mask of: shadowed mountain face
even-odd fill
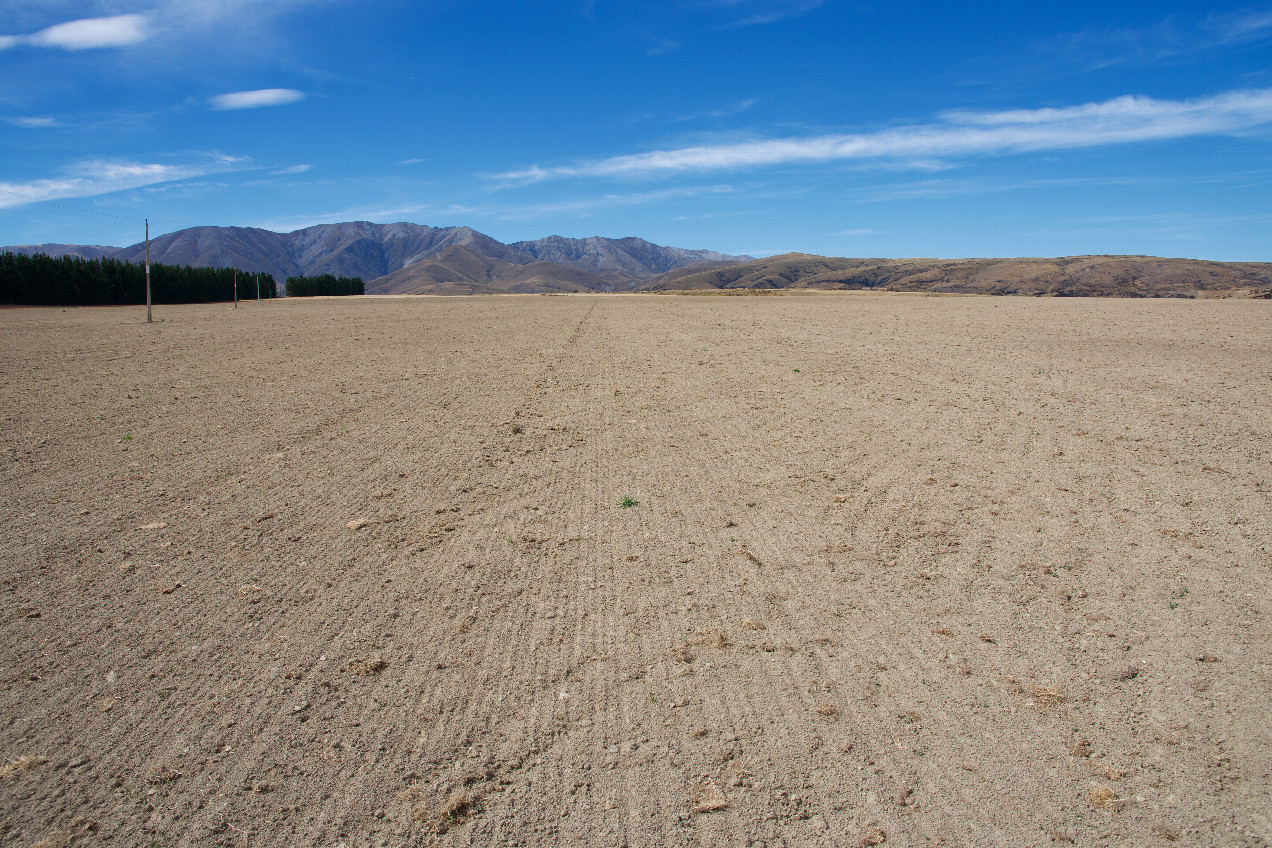
[[[449,294],[573,292],[614,290],[614,283],[587,271],[549,262],[511,263],[478,254],[461,245],[452,245],[430,258],[405,267],[373,282],[375,294]]]
[[[194,227],[154,238],[149,246],[151,263],[221,267],[270,272],[280,284],[289,276],[328,274],[361,277],[368,282],[367,293],[450,290],[450,284],[472,291],[533,291],[630,290],[646,278],[693,263],[708,261],[743,261],[751,257],[732,257],[710,251],[664,247],[636,238],[612,239],[597,237],[570,239],[557,236],[508,245],[465,226],[437,228],[408,223],[381,224],[353,222],[310,227],[289,233],[242,227]],[[19,246],[7,249],[26,254],[75,255],[87,258],[109,257],[135,262],[145,261],[145,244],[141,243],[123,248],[68,245]],[[402,278],[395,273],[429,260],[433,263]],[[487,272],[475,273],[473,262],[490,264]]]
[[[920,291],[940,293],[1049,295],[1056,296],[1187,297],[1243,292],[1260,297],[1272,287],[1272,263],[1233,263],[1137,256],[1086,256],[1055,258],[979,259],[940,260],[932,259],[854,259],[798,254],[786,254],[699,272],[689,268],[650,279],[641,289],[653,291],[685,291],[790,289]]]
[[[616,239],[597,237],[570,239],[556,236],[541,239],[517,242],[510,245],[535,259],[588,271],[609,278],[642,277],[662,273],[688,265],[709,262],[735,262],[744,258],[721,254],[707,250],[693,250],[655,245],[643,239],[631,237]]]
[[[280,283],[288,276],[330,274],[373,280],[440,252],[453,245],[463,245],[476,253],[513,262],[527,260],[516,251],[468,227],[436,228],[406,223],[382,225],[360,222],[315,226],[284,234],[254,228],[198,227],[162,236],[151,241],[152,263],[230,266],[271,272]],[[136,262],[144,256],[144,244],[118,250],[116,257]]]

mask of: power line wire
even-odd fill
[[[81,213],[132,221],[144,221],[144,218],[133,216],[126,216],[92,210],[83,209],[54,201],[32,197],[0,187],[0,192],[33,202],[46,204]]]

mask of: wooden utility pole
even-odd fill
[[[235,267],[233,275],[234,301],[234,308],[237,309],[238,298],[237,297],[237,270]]]
[[[257,273],[255,277],[256,285],[256,298],[259,306],[261,301],[260,296],[260,272]]]
[[[147,323],[152,323],[151,296],[150,259],[148,229],[148,219],[146,219],[145,226],[145,272],[146,294],[146,319]]]

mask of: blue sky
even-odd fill
[[[845,256],[997,256],[1129,253],[1272,262],[1272,5],[1145,2],[1063,4],[866,2],[826,0],[576,0],[511,2],[280,0],[5,0],[0,13],[0,244],[69,243],[125,245],[140,241],[145,216],[154,235],[196,225],[256,226],[281,231],[346,220],[471,226],[506,242],[547,236],[640,236],[662,244],[761,255],[793,251]]]

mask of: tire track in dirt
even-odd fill
[[[239,725],[252,729],[253,733],[267,739],[287,734],[278,732],[279,724],[286,721],[287,711],[276,699],[266,699],[256,710],[238,708]],[[366,605],[378,603],[382,599],[373,591],[362,589],[358,584],[370,581],[364,574],[358,582],[348,579],[359,575],[345,573],[344,578],[345,588],[354,588],[353,596],[365,599],[363,608],[346,611],[345,618],[359,620],[367,618]],[[244,760],[245,764],[226,777],[225,785],[233,786],[256,767],[252,764],[259,760],[261,748],[257,745]],[[330,628],[324,626],[320,631],[307,633],[307,640],[319,646],[329,644],[340,638],[341,629],[329,633]],[[170,710],[168,722],[159,728],[158,738],[173,738],[172,730],[187,720],[186,714]],[[335,550],[339,562],[349,562],[352,566],[356,561],[360,546],[336,543]],[[344,520],[349,515],[346,511],[343,515],[321,515],[305,528],[309,531],[318,530]],[[144,739],[125,738],[125,746],[135,753],[148,750]],[[278,619],[263,621],[269,631],[279,626]],[[309,671],[308,666],[291,672],[301,676]],[[265,480],[263,486],[274,488],[275,480]],[[260,686],[253,681],[245,687],[249,691]],[[152,723],[148,730],[152,734],[156,731]],[[390,441],[376,438],[377,444]],[[232,690],[229,694],[232,700],[235,694]],[[319,648],[312,651],[315,657]]]
[[[118,841],[190,844],[717,844],[752,841],[852,845],[881,828],[890,843],[990,844],[1175,838],[1204,845],[1261,833],[1267,734],[1250,723],[1267,689],[1258,623],[1267,594],[1248,578],[1266,566],[1267,391],[1240,392],[1234,373],[1269,376],[1259,339],[1233,311],[1234,338],[1220,344],[1167,306],[871,296],[856,298],[547,298],[286,304],[255,325],[214,324],[207,309],[189,308],[187,339],[130,341],[134,328],[92,325],[128,356],[102,366],[102,395],[68,377],[8,413],[3,437],[16,505],[7,537],[3,728],[7,803],[0,811],[16,844],[69,838],[89,818]],[[218,371],[207,344],[233,349],[263,334],[291,359],[269,379],[252,378],[245,357]],[[138,394],[132,366],[166,359],[183,375],[169,396]],[[1134,329],[1140,312],[1170,327],[1172,347]],[[150,421],[125,444],[119,430],[129,419]],[[0,368],[4,386],[25,386],[23,374]],[[234,430],[247,410],[265,426]]]
[[[412,785],[400,790],[397,800],[385,805],[396,810],[408,830],[428,829],[441,823],[443,804],[431,798],[421,799],[413,788],[415,781],[422,785],[442,774],[457,786],[488,778],[492,759],[473,757],[474,749],[489,754],[483,745],[475,745],[474,733],[480,734],[484,727],[478,703],[470,700],[474,681],[464,677],[483,674],[495,652],[489,649],[463,648],[462,644],[481,645],[476,632],[496,633],[482,620],[487,611],[482,608],[487,593],[477,582],[490,577],[474,558],[472,532],[460,525],[429,553],[425,561],[413,563],[416,574],[431,570],[430,579],[454,586],[441,610],[418,607],[404,618],[401,628],[411,633],[416,645],[433,647],[434,661],[414,664],[410,655],[402,674],[425,685],[421,693],[425,708],[423,718],[434,721],[431,731],[421,736],[408,757],[400,755],[374,765],[382,782],[412,774]],[[495,505],[460,509],[478,527],[484,526],[484,519],[478,520],[479,513],[500,508],[514,474],[511,463],[503,470],[501,482],[490,482],[492,473],[471,475],[470,480],[478,483],[479,495],[488,501],[494,493]],[[517,416],[518,404],[514,402],[485,418],[502,422]],[[386,701],[393,701],[399,675],[382,674]],[[350,799],[348,814],[366,816],[369,799]],[[457,500],[475,500],[470,486],[464,486]],[[419,710],[408,703],[398,705],[408,717]],[[542,372],[530,379],[542,383]],[[486,431],[484,441],[489,442],[494,434]],[[489,691],[489,687],[479,685],[475,691]]]
[[[646,659],[671,660],[673,649],[678,647],[692,651],[703,649],[685,644],[698,638],[695,628],[684,623],[685,615],[674,598],[682,594],[677,590],[669,598],[665,593],[656,603],[644,602],[648,605],[640,630],[646,635],[640,646],[640,652]],[[721,723],[727,737],[728,729],[740,726],[755,728],[763,726],[763,721],[757,717],[771,713],[771,709],[758,707],[752,702],[746,701],[741,704],[731,704],[728,697],[712,698],[708,696],[696,699],[675,696],[676,688],[684,689],[675,679],[656,664],[649,672],[661,686],[660,695],[648,691],[651,703],[663,708],[663,696],[667,696],[672,709],[683,709],[696,700],[700,703],[717,700],[721,707],[714,707],[706,724],[719,715],[718,709],[722,708],[727,714],[741,707],[744,714],[756,717],[739,721],[730,717]],[[682,822],[688,819],[690,810],[689,795],[695,787],[685,784],[684,777],[668,780],[668,774],[657,775],[655,780],[641,770],[628,767],[627,774],[631,787],[638,785],[645,787],[641,793],[630,793],[636,797],[649,794],[649,786],[669,787],[668,795],[661,797],[655,795],[648,806],[656,810],[680,809],[684,812]],[[654,718],[655,710],[650,708],[643,697],[638,701],[626,700],[623,711],[622,738],[636,737],[638,750],[640,740],[649,737],[649,731],[657,732],[659,720]],[[627,838],[636,841],[665,835],[671,822],[664,820],[651,825],[645,821],[646,813],[641,810],[633,810],[638,825],[627,828]],[[656,550],[655,559],[666,553],[657,550],[659,544],[646,536],[634,538],[619,550]],[[666,573],[672,570],[658,562],[664,576],[660,579],[667,584],[700,585],[704,577],[709,582],[711,575],[706,574],[687,581]],[[694,504],[708,503],[707,499],[691,484],[684,490],[688,500]],[[598,449],[590,466],[597,469],[605,468],[605,457],[615,451]],[[778,688],[783,697],[791,688],[789,675],[782,675]],[[603,388],[599,396],[612,404],[611,391]],[[629,386],[637,384],[635,376],[629,373],[623,383]],[[704,770],[714,778],[720,779],[719,767]],[[728,556],[735,556],[737,551],[730,551],[721,564],[733,565]],[[774,699],[768,692],[760,697],[771,705]],[[609,489],[612,497],[615,485],[595,486],[602,490]],[[688,662],[674,667],[687,671],[692,667]],[[705,689],[700,676],[693,683],[699,689]],[[701,728],[681,728],[684,735]],[[785,711],[788,715],[797,709],[787,704]],[[689,518],[687,523],[693,523],[699,517],[695,515]],[[593,361],[605,361],[606,357],[593,357]],[[621,458],[625,451],[621,447],[617,453]],[[798,709],[802,714],[804,705],[800,701]],[[625,604],[616,603],[617,608],[629,607]],[[609,555],[614,559],[618,559],[616,551]],[[635,509],[632,514],[639,515],[641,510]],[[716,826],[714,832],[725,832]],[[642,672],[638,663],[636,672]],[[669,469],[659,467],[659,472]],[[656,634],[652,639],[648,634]]]
[[[482,700],[471,700],[472,693],[496,691],[460,676],[460,672],[487,674],[492,656],[505,651],[507,631],[489,627],[486,617],[492,593],[478,585],[493,576],[487,563],[481,562],[486,543],[472,539],[486,534],[487,521],[474,522],[474,529],[457,528],[439,547],[429,551],[427,561],[413,564],[421,571],[434,562],[439,569],[429,576],[441,583],[465,587],[450,592],[440,620],[432,611],[414,610],[431,618],[407,615],[403,627],[414,634],[415,643],[433,646],[436,663],[415,663],[433,672],[434,682],[424,682],[423,699],[438,706],[430,717],[436,722],[431,730],[420,735],[409,756],[399,756],[382,771],[414,775],[413,782],[447,782],[438,776],[444,771],[453,772],[458,768],[441,769],[443,763],[474,765],[464,751],[476,728],[481,727]],[[435,827],[443,803],[410,787],[399,795],[396,812],[406,821],[398,827],[406,830]],[[506,493],[517,473],[510,462],[499,471],[497,462],[495,470],[473,475],[477,491],[473,497],[495,498],[495,506],[488,510],[494,520],[507,504]],[[472,774],[448,774],[448,779],[456,785],[476,774],[480,783],[491,769],[478,761]],[[516,417],[519,405],[515,403],[503,413],[484,416],[489,420],[503,422]],[[484,633],[489,637],[480,651],[471,648],[447,650],[458,642],[480,646],[481,640],[468,638]],[[515,587],[494,593],[497,603],[507,606],[507,598],[515,598],[520,592]],[[407,767],[416,759],[426,760],[426,768],[412,770]],[[408,675],[417,679],[431,676],[408,669]],[[532,378],[535,386],[543,382],[543,372]],[[445,562],[452,557],[462,560],[459,564]],[[506,432],[505,425],[499,424],[495,432]],[[491,647],[498,638],[499,650]],[[515,636],[526,633],[523,627]]]

